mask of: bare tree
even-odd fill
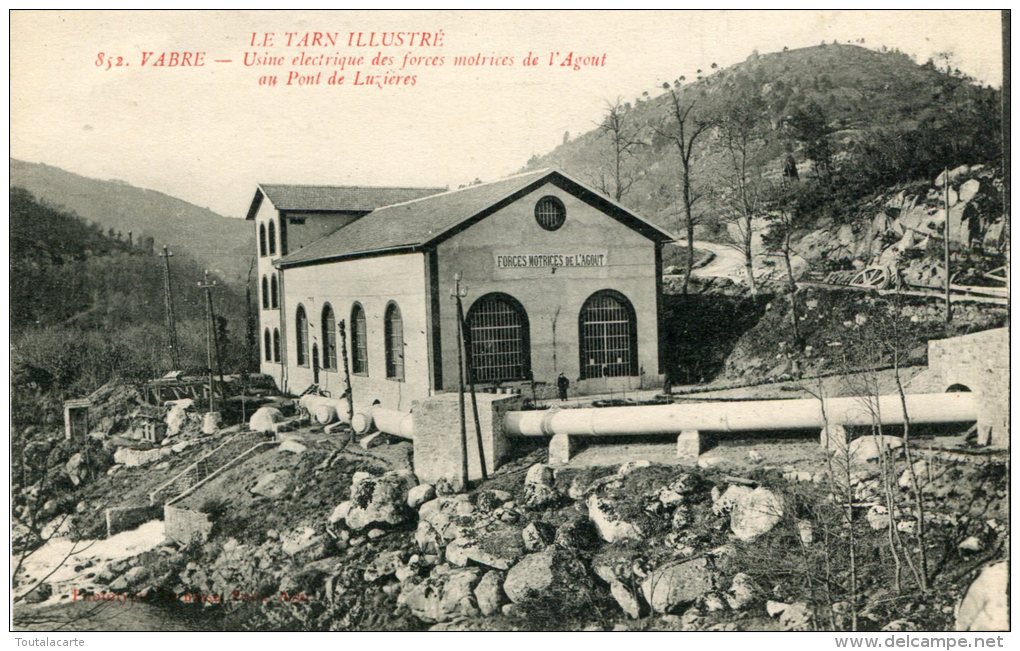
[[[799,182],[786,175],[782,181],[768,185],[766,189],[766,215],[767,229],[761,239],[765,248],[782,257],[785,265],[788,289],[790,294],[792,332],[796,349],[801,351],[803,342],[800,331],[798,306],[797,305],[798,287],[793,268],[792,259],[796,252],[793,245],[793,238],[796,231],[804,226],[809,216],[805,215],[799,204],[799,197],[802,190]]]
[[[689,281],[694,262],[694,233],[695,219],[693,208],[700,196],[693,188],[692,175],[695,148],[698,141],[711,127],[710,123],[696,118],[693,112],[696,102],[693,98],[688,99],[681,86],[682,78],[672,84],[664,83],[663,88],[667,90],[671,100],[669,117],[655,129],[657,135],[668,140],[677,148],[680,161],[679,195],[681,208],[683,212],[683,224],[686,236],[686,262],[682,290],[683,295],[688,294]]]
[[[752,295],[757,293],[753,264],[753,241],[756,218],[763,216],[766,200],[764,172],[768,141],[766,106],[759,94],[752,89],[735,89],[722,111],[718,130],[725,152],[728,172],[722,181],[721,196],[725,214],[724,218],[732,228],[730,245],[742,253],[748,282]]]
[[[640,176],[635,167],[631,164],[639,149],[647,145],[643,137],[644,129],[635,119],[631,105],[623,102],[619,97],[613,102],[607,101],[605,114],[597,129],[600,136],[609,137],[609,157],[599,169],[597,182],[601,191],[619,203]]]

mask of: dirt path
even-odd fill
[[[697,240],[693,242],[695,248],[711,252],[715,256],[708,264],[693,270],[692,275],[696,277],[721,277],[728,278],[736,282],[744,280],[743,258],[739,252],[733,248],[722,244]],[[686,240],[676,241],[675,246],[682,248],[686,246]]]

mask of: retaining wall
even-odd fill
[[[978,394],[978,444],[1001,448],[1010,448],[1009,395],[1010,374],[1009,353],[1009,328],[999,328],[961,336],[930,341],[928,345],[929,369],[941,379],[943,391],[958,384]]]
[[[128,507],[114,507],[106,509],[107,538],[121,532],[133,529],[146,522],[160,517],[161,509],[150,505]]]
[[[195,542],[203,542],[207,540],[212,531],[213,523],[207,514],[166,504],[163,508],[165,535],[175,542],[186,545]]]

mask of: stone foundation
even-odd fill
[[[427,399],[415,402],[412,409],[414,424],[414,470],[420,481],[434,483],[440,479],[457,480],[461,477],[462,467],[458,393],[442,393]],[[503,431],[504,414],[521,408],[523,397],[518,395],[478,394],[477,400],[481,430],[482,449],[487,473],[495,471],[506,456],[510,445]],[[465,395],[468,469],[469,480],[480,480],[482,466],[469,395]]]
[[[999,328],[962,336],[930,341],[928,345],[928,369],[941,379],[943,391],[954,387],[959,390],[965,387],[978,395],[978,416],[977,427],[979,444],[1000,448],[1010,448],[1009,397],[1010,370],[1009,361],[1009,328]]]

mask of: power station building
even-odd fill
[[[671,235],[560,171],[543,170],[451,191],[433,188],[389,188],[259,185],[248,213],[257,234],[262,372],[273,376],[281,390],[299,394],[313,384],[337,398],[345,392],[344,347],[356,411],[378,402],[389,408],[409,411],[413,401],[458,388],[458,320],[454,291],[460,286],[476,384],[480,387],[530,386],[531,382],[554,386],[561,371],[571,382],[571,392],[595,393],[661,386],[660,363],[662,248]],[[345,342],[338,341],[340,320],[345,323]]]

